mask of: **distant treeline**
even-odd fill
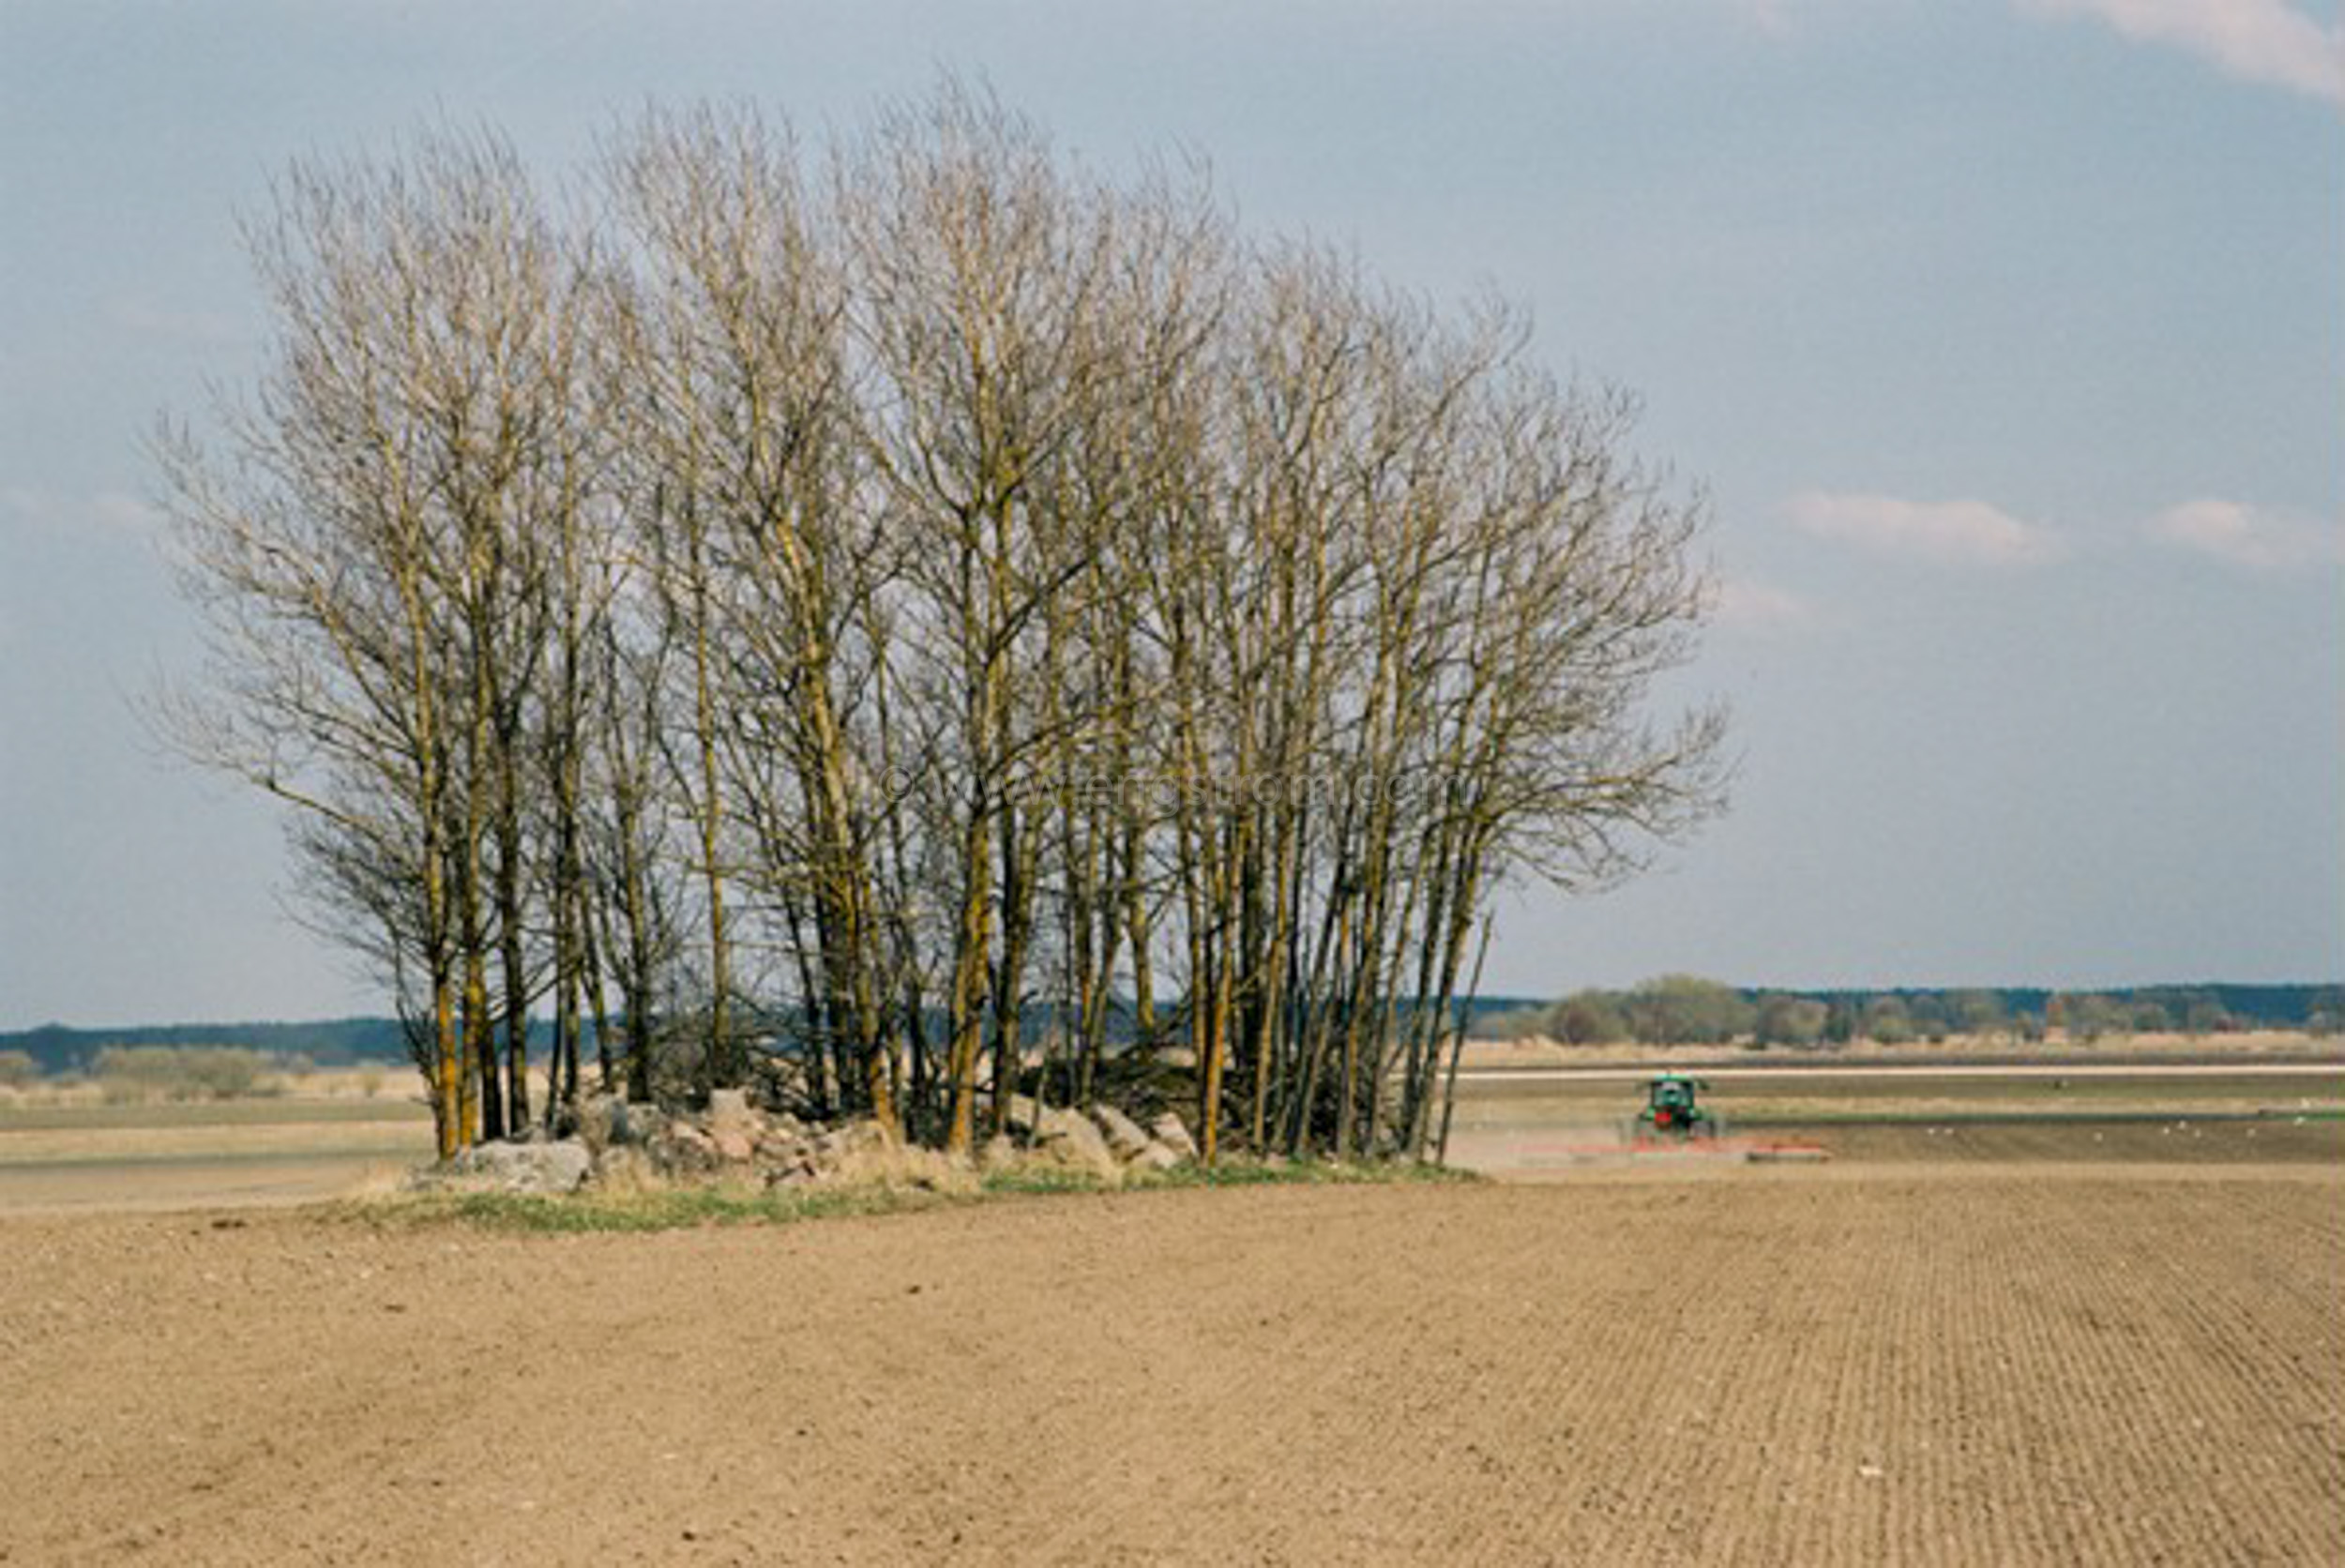
[[[1785,990],[1734,987],[1689,976],[1665,976],[1625,990],[1588,989],[1553,1001],[1510,996],[1476,998],[1465,1023],[1471,1037],[1500,1040],[1533,1034],[1589,1045],[1649,1039],[1671,1045],[1750,1039],[1770,1044],[1826,1044],[1860,1037],[1895,1042],[1978,1033],[2040,1040],[2050,1026],[2075,1037],[2152,1033],[2214,1033],[2262,1029],[2303,1030],[2323,1034],[2345,1031],[2345,985],[2198,983],[2083,991],[2026,988]],[[54,1024],[0,1035],[0,1052],[22,1052],[45,1075],[89,1072],[108,1047],[238,1047],[329,1067],[411,1062],[406,1035],[396,1018],[355,1018],[311,1022],[186,1023],[131,1028],[79,1029]],[[1114,1006],[1116,1044],[1129,1039],[1129,1007]],[[1047,1009],[1035,1009],[1030,1025],[1037,1035],[1051,1024]],[[542,1045],[551,1033],[546,1020],[532,1020],[532,1035]]]
[[[356,1018],[335,1020],[304,1022],[183,1023],[132,1028],[77,1029],[55,1024],[0,1035],[0,1052],[16,1051],[28,1056],[43,1075],[93,1073],[100,1053],[111,1048],[170,1047],[238,1048],[281,1058],[303,1058],[320,1067],[350,1066],[371,1062],[405,1064],[410,1061],[405,1034],[395,1018]]]
[[[1504,1039],[1537,1035],[1575,1044],[1722,1044],[1740,1040],[1761,1046],[1818,1047],[1864,1039],[1889,1044],[1967,1035],[2037,1041],[2052,1034],[2084,1040],[2148,1033],[2214,1034],[2262,1029],[2303,1030],[2329,1035],[2345,1027],[2345,987],[2334,985],[2246,985],[2216,983],[2084,990],[2013,988],[1784,990],[1738,988],[1694,976],[1671,974],[1622,990],[1586,989],[1548,1003],[1497,1003],[1477,1012],[1468,1028],[1476,1038]]]

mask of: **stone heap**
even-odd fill
[[[974,1162],[902,1142],[868,1119],[825,1126],[756,1106],[739,1090],[716,1091],[703,1111],[674,1111],[596,1094],[580,1103],[575,1135],[558,1139],[484,1143],[412,1175],[409,1185],[416,1190],[560,1195],[591,1186],[616,1192],[694,1183],[767,1188],[825,1184],[902,1186],[943,1191],[972,1190],[987,1174],[1021,1168],[1082,1172],[1112,1186],[1132,1172],[1165,1172],[1197,1160],[1197,1145],[1178,1116],[1166,1111],[1145,1128],[1115,1108],[1102,1105],[1086,1111],[1042,1106],[1023,1095],[1011,1100],[1007,1134],[990,1140]]]

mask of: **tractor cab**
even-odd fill
[[[1648,1104],[1639,1117],[1640,1130],[1678,1138],[1716,1135],[1715,1119],[1699,1103],[1699,1094],[1710,1087],[1706,1081],[1677,1073],[1664,1073],[1647,1081]]]

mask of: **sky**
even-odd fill
[[[382,1013],[380,988],[285,913],[292,870],[273,807],[168,757],[139,720],[137,696],[195,659],[194,624],[168,573],[147,432],[255,375],[267,316],[238,234],[292,158],[377,151],[430,123],[494,123],[551,181],[576,173],[602,128],[647,100],[755,99],[817,140],[953,72],[984,81],[1075,156],[1112,170],[1167,151],[1203,158],[1246,229],[1337,243],[1391,282],[1451,302],[1493,288],[1535,313],[1538,354],[1562,373],[1641,397],[1637,449],[1708,497],[1718,602],[1700,656],[1660,696],[1732,705],[1732,807],[1629,886],[1591,897],[1524,888],[1502,901],[1484,991],[1542,996],[1686,971],[1751,986],[1822,987],[2337,980],[2345,947],[2345,39],[2337,5],[2270,0],[775,0],[0,2],[0,1029]]]

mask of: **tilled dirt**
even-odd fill
[[[305,1212],[0,1220],[0,1561],[8,1562],[1942,1563],[2340,1562],[2345,1549],[2345,1169],[2320,1166],[1967,1166],[1592,1172],[1536,1186],[1266,1189],[1035,1199],[865,1220],[628,1237],[515,1237],[452,1229],[388,1229]]]

